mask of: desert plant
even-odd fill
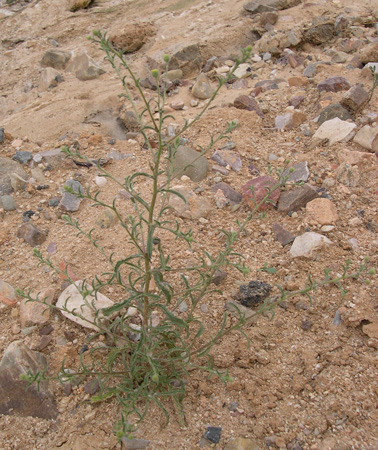
[[[119,438],[132,431],[135,425],[145,417],[151,404],[155,404],[163,411],[167,422],[169,418],[166,399],[171,398],[181,413],[186,380],[192,370],[201,370],[227,380],[229,374],[221,372],[214,366],[210,351],[226,335],[236,331],[243,333],[243,328],[257,316],[274,310],[277,305],[295,295],[307,295],[326,284],[337,284],[350,277],[357,277],[366,269],[365,265],[351,274],[347,266],[341,275],[332,279],[327,271],[323,280],[317,283],[312,280],[301,290],[288,292],[279,287],[278,296],[265,300],[255,311],[254,316],[248,317],[236,306],[232,320],[225,313],[218,330],[207,329],[195,311],[205,296],[215,292],[211,284],[216,271],[225,266],[233,267],[245,275],[248,271],[242,256],[234,250],[235,243],[251,221],[258,216],[260,207],[270,201],[270,194],[287,183],[287,165],[276,173],[276,183],[266,187],[266,194],[262,200],[256,202],[243,221],[236,220],[233,231],[221,230],[224,240],[223,250],[215,252],[206,249],[196,265],[188,266],[182,263],[175,267],[162,237],[168,235],[190,247],[195,238],[191,229],[184,232],[178,222],[167,218],[169,196],[177,196],[186,201],[182,195],[172,189],[172,179],[181,174],[174,171],[174,161],[181,135],[203,116],[221,88],[233,75],[238,66],[248,59],[251,48],[245,49],[226,78],[219,78],[217,88],[200,113],[191,122],[187,122],[175,136],[166,138],[164,132],[165,123],[171,116],[164,111],[167,89],[168,56],[164,57],[166,69],[162,75],[157,69],[152,72],[157,88],[155,100],[147,99],[138,79],[120,51],[116,50],[102,33],[96,31],[91,39],[100,45],[122,82],[125,96],[139,121],[141,134],[150,153],[149,171],[135,173],[120,181],[98,164],[99,173],[126,190],[130,205],[129,212],[126,216],[119,211],[116,198],[110,205],[101,199],[101,192],[79,192],[66,188],[70,192],[112,212],[118,219],[127,239],[135,251],[119,260],[108,254],[94,237],[92,231],[86,232],[74,218],[67,215],[62,218],[81,235],[86,236],[93,245],[109,262],[109,270],[93,279],[90,283],[76,284],[85,304],[95,312],[92,323],[97,331],[91,337],[94,343],[92,348],[81,356],[81,365],[74,371],[63,364],[59,378],[62,383],[77,377],[97,378],[100,388],[99,394],[92,397],[93,403],[115,397],[121,405],[121,418],[115,429]],[[118,286],[124,291],[124,300],[98,312],[92,299],[106,286]],[[62,308],[49,304],[43,299],[22,291],[22,295],[30,301],[36,301],[88,321],[80,311],[70,309],[67,302]],[[41,264],[47,265],[73,282],[68,271],[57,268],[51,260],[35,248],[34,252]],[[238,123],[231,121],[225,131],[215,138],[211,137],[209,145],[201,150],[199,157],[207,153],[214,144],[231,133]],[[137,91],[144,105],[143,112],[138,111],[129,87],[130,82]],[[90,161],[73,147],[63,149],[68,157]],[[36,382],[46,378],[46,373],[30,374],[29,381]],[[142,194],[137,185],[139,179],[149,183],[149,189]],[[130,308],[137,312],[138,324],[131,320]],[[101,334],[106,336],[105,343],[97,344],[95,338]],[[186,311],[179,309],[182,304],[188,305]],[[157,143],[156,147],[151,144],[152,138]],[[272,273],[268,267],[263,267],[265,271]]]

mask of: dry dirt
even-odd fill
[[[232,437],[247,437],[259,444],[260,449],[277,448],[312,450],[378,450],[378,341],[362,332],[365,323],[378,323],[377,281],[375,276],[369,286],[360,280],[347,282],[348,293],[343,299],[335,285],[317,292],[311,306],[306,298],[299,297],[277,310],[273,320],[263,316],[245,330],[251,341],[249,349],[242,335],[232,335],[219,344],[213,353],[217,367],[228,369],[233,381],[226,385],[201,373],[192,373],[184,403],[187,426],[181,427],[172,409],[170,425],[161,430],[161,412],[152,410],[136,436],[151,440],[151,450],[197,449],[207,426],[222,426],[222,439],[214,448],[221,450]],[[38,0],[25,3],[24,8],[12,16],[0,19],[1,33],[0,125],[13,137],[0,146],[0,157],[10,157],[17,151],[11,146],[12,139],[22,139],[21,149],[35,153],[78,141],[84,155],[102,159],[112,149],[132,156],[108,165],[108,170],[119,179],[147,165],[148,155],[136,141],[117,141],[111,146],[105,127],[83,122],[85,118],[98,111],[119,108],[120,83],[98,48],[85,38],[94,29],[111,30],[114,24],[127,26],[129,22],[142,19],[154,23],[158,31],[141,50],[128,57],[130,63],[143,73],[145,57],[165,52],[181,42],[202,44],[205,57],[235,55],[238,49],[249,43],[251,19],[242,12],[243,1],[207,0],[170,0],[138,1],[98,0],[87,10],[70,13],[63,0]],[[209,312],[199,312],[203,320],[214,328],[222,319],[225,304],[240,281],[259,280],[293,289],[303,286],[309,273],[321,280],[324,268],[329,267],[336,273],[348,258],[356,269],[367,255],[376,267],[378,242],[376,231],[366,228],[366,222],[377,222],[378,164],[361,167],[362,178],[356,187],[347,187],[337,181],[328,191],[340,215],[336,227],[326,235],[335,244],[312,260],[292,259],[271,232],[275,221],[294,234],[318,230],[304,222],[305,210],[289,216],[271,208],[264,217],[252,222],[235,249],[245,256],[250,273],[245,279],[230,269],[222,287],[223,295],[213,294],[203,300]],[[239,119],[240,127],[231,134],[244,163],[241,173],[232,172],[223,179],[237,190],[251,178],[248,167],[252,161],[262,175],[267,174],[269,164],[279,169],[287,158],[292,162],[309,161],[311,184],[321,187],[325,178],[335,178],[339,149],[362,150],[352,142],[325,147],[311,147],[311,138],[298,130],[279,132],[273,128],[275,116],[285,111],[289,97],[301,89],[280,85],[280,90],[264,92],[257,97],[266,116],[262,120],[254,113],[229,107],[236,96],[250,93],[256,82],[274,76],[285,79],[303,73],[303,65],[295,68],[268,63],[258,72],[258,78],[248,80],[248,88],[240,90],[223,89],[203,120],[185,135],[194,149],[206,145],[212,135],[223,130],[228,120]],[[106,261],[94,253],[87,241],[65,225],[56,210],[47,207],[47,201],[58,194],[65,180],[74,177],[93,189],[96,170],[66,164],[47,173],[49,189],[14,195],[18,209],[1,215],[0,278],[15,287],[25,287],[36,291],[52,286],[60,294],[62,281],[45,266],[38,267],[30,246],[16,237],[25,210],[39,211],[34,223],[49,234],[41,250],[44,254],[52,241],[57,249],[52,258],[55,263],[67,262],[80,280],[106,271]],[[120,448],[111,431],[120,411],[115,401],[93,406],[80,385],[67,397],[61,386],[55,385],[55,394],[60,414],[56,421],[10,415],[0,417],[0,448],[7,450],[92,450]],[[53,39],[65,50],[87,49],[89,54],[107,70],[99,79],[82,82],[69,73],[64,73],[65,81],[49,91],[41,92],[37,88],[43,53],[51,46]],[[178,219],[185,229],[193,227],[197,241],[191,253],[174,242],[167,244],[177,260],[195,259],[206,247],[215,252],[222,247],[218,229],[232,229],[235,218],[244,219],[248,211],[245,205],[235,212],[216,208],[211,187],[219,174],[210,172],[207,179],[199,184],[214,208],[210,220],[206,223]],[[51,373],[59,370],[63,357],[71,367],[77,363],[79,350],[86,342],[88,331],[53,313],[50,321],[54,327],[52,342],[43,352],[47,358]],[[328,14],[368,15],[376,1],[318,1],[280,12],[276,29],[285,29],[300,21]],[[371,82],[362,77],[359,70],[345,72],[344,65],[321,65],[313,82],[306,86],[306,98],[300,109],[307,114],[306,124],[313,133],[318,125],[312,121],[319,111],[316,84],[329,76],[345,75],[351,84],[362,83],[369,89]],[[102,210],[84,201],[74,216],[86,230],[95,227],[95,236],[106,250],[127,255],[126,240],[119,225],[103,230],[94,225]],[[20,335],[18,307],[1,309],[0,342],[1,354],[13,340],[21,339],[31,348],[37,347],[40,338],[37,330],[26,336]],[[189,83],[168,101],[183,100],[189,109],[173,113],[178,124],[195,116],[199,110],[190,106]],[[324,58],[323,46],[297,50],[303,57]],[[110,201],[120,189],[108,183],[103,190],[103,198]],[[378,96],[376,92],[364,113],[377,112]],[[275,275],[258,271],[265,263],[278,269]],[[337,310],[342,312],[342,325],[332,325]],[[119,291],[104,291],[114,301],[121,299]],[[227,408],[232,401],[238,403],[235,412]],[[73,332],[72,342],[66,340],[66,331]],[[343,95],[331,93],[332,102]],[[359,245],[352,247],[350,240],[356,238]],[[349,220],[361,216],[357,224]]]

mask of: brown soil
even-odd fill
[[[335,285],[316,292],[311,305],[305,297],[298,297],[276,312],[274,319],[262,316],[245,330],[251,345],[239,334],[227,337],[212,351],[218,368],[227,368],[233,381],[225,385],[215,378],[208,379],[203,373],[194,373],[188,381],[188,393],[183,403],[187,426],[182,426],[170,405],[171,421],[163,430],[161,411],[152,409],[136,436],[151,440],[151,449],[197,449],[207,426],[222,426],[222,440],[213,448],[222,449],[232,437],[247,437],[257,442],[261,449],[278,448],[313,450],[378,450],[378,421],[377,340],[365,334],[361,326],[367,323],[378,323],[376,276],[370,285],[355,280],[346,282],[347,295],[343,298]],[[70,13],[66,3],[58,0],[39,0],[28,3],[14,15],[0,20],[2,30],[0,124],[13,137],[0,146],[0,156],[11,157],[16,151],[11,144],[12,139],[23,139],[21,149],[35,153],[77,141],[87,157],[104,158],[111,149],[133,156],[106,166],[118,180],[148,165],[148,154],[136,141],[118,141],[110,146],[105,127],[85,122],[85,118],[98,111],[119,108],[122,87],[98,48],[85,38],[94,29],[111,30],[114,23],[118,26],[139,19],[154,22],[158,33],[139,51],[127,58],[143,74],[145,57],[164,53],[178,42],[200,43],[205,56],[231,56],[248,43],[251,19],[242,12],[243,0],[180,0],[132,1],[98,0],[87,10]],[[336,227],[326,235],[335,244],[312,260],[292,259],[271,231],[275,221],[296,235],[318,227],[306,225],[304,209],[290,217],[273,209],[251,223],[235,248],[245,256],[250,273],[246,278],[231,269],[221,287],[224,295],[212,294],[204,300],[209,312],[197,314],[212,328],[221,323],[225,304],[241,281],[260,280],[294,290],[304,285],[309,274],[320,280],[326,267],[337,273],[348,258],[355,270],[367,255],[376,267],[378,242],[376,232],[366,227],[366,222],[377,222],[378,164],[361,167],[361,179],[357,187],[347,187],[337,181],[328,190],[340,216]],[[238,119],[241,126],[231,134],[244,163],[241,173],[232,172],[224,180],[237,190],[251,178],[248,167],[252,161],[263,176],[268,173],[268,164],[279,169],[287,158],[293,163],[305,160],[309,163],[311,184],[321,187],[325,178],[335,178],[339,149],[363,150],[352,142],[325,147],[312,147],[311,139],[298,130],[279,132],[273,128],[275,116],[284,112],[289,98],[298,91],[305,89],[307,98],[299,108],[307,114],[306,124],[313,133],[318,126],[313,120],[319,113],[317,83],[332,75],[346,75],[351,84],[363,83],[368,90],[370,83],[358,70],[345,72],[345,65],[320,65],[314,81],[304,88],[289,88],[287,83],[256,97],[266,116],[263,120],[253,112],[238,110],[230,105],[238,95],[249,94],[257,81],[270,78],[272,70],[277,69],[276,77],[285,79],[303,73],[303,65],[295,69],[271,63],[265,65],[245,89],[234,90],[224,87],[205,117],[185,135],[194,149],[208,144],[211,136],[223,130],[229,120]],[[41,211],[34,223],[49,234],[40,250],[46,255],[48,243],[55,243],[57,251],[51,258],[56,263],[67,262],[80,280],[106,271],[106,261],[100,254],[94,255],[91,245],[67,226],[56,211],[47,207],[47,200],[54,197],[67,179],[75,177],[85,186],[95,187],[96,168],[81,168],[66,163],[49,174],[49,189],[15,195],[18,211],[1,212],[0,278],[13,286],[37,291],[52,286],[60,293],[62,281],[47,266],[37,266],[30,246],[16,237],[25,210]],[[68,397],[57,383],[55,393],[60,415],[56,421],[10,415],[0,417],[0,448],[7,450],[92,450],[121,448],[111,432],[120,410],[115,401],[93,406],[80,385]],[[42,55],[50,46],[53,38],[66,50],[84,49],[108,71],[98,79],[83,82],[64,72],[65,81],[52,90],[40,93],[37,88]],[[197,241],[191,252],[174,242],[166,242],[176,261],[195,260],[204,248],[216,253],[222,246],[218,229],[232,229],[235,219],[243,220],[249,212],[244,205],[235,212],[216,208],[211,188],[218,173],[211,173],[202,183],[188,183],[189,187],[203,186],[203,195],[212,203],[213,211],[207,224],[178,219],[184,229],[193,228]],[[64,358],[71,368],[78,362],[80,349],[87,341],[88,332],[56,313],[51,316],[53,342],[43,352],[47,358],[51,373],[58,371]],[[361,5],[349,0],[319,1],[279,12],[278,31],[323,14],[367,15],[376,4],[370,0]],[[95,236],[108,252],[127,254],[129,248],[119,224],[104,231],[94,225],[102,210],[84,201],[73,217],[87,230],[95,227]],[[13,340],[21,339],[32,349],[39,343],[38,329],[26,336],[20,335],[18,307],[1,309],[0,344],[1,354]],[[199,110],[190,106],[189,82],[167,101],[183,100],[189,109],[174,113],[176,124],[195,117]],[[324,47],[311,47],[297,53],[319,60],[324,58]],[[108,182],[103,191],[103,198],[110,202],[120,189]],[[378,96],[376,92],[364,113],[378,111]],[[275,275],[258,271],[265,263],[278,269]],[[116,302],[122,297],[120,292],[109,290],[103,292]],[[332,325],[337,310],[342,312],[342,325]],[[329,94],[332,102],[338,101],[343,93]],[[72,342],[65,342],[66,331],[74,333]],[[360,223],[349,222],[362,210]],[[230,401],[239,404],[234,412],[229,410]],[[351,245],[351,238],[358,239],[358,248]],[[268,156],[273,153],[279,158],[272,161]]]

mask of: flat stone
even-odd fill
[[[241,203],[242,199],[242,195],[232,188],[231,186],[224,182],[220,182],[216,184],[212,187],[212,191],[217,192],[215,191],[221,190],[226,198],[233,204],[237,204]]]
[[[369,99],[369,94],[361,85],[354,86],[345,93],[340,103],[346,108],[356,113],[363,109],[366,104],[368,103]]]
[[[308,180],[310,173],[308,167],[308,162],[306,161],[302,161],[286,169],[282,174],[282,176],[287,177],[287,182],[292,182],[296,183],[301,182],[305,182]]]
[[[234,76],[239,79],[242,79],[250,77],[252,73],[252,67],[250,64],[246,63],[241,63],[238,68],[234,70],[233,76]]]
[[[249,307],[253,307],[263,302],[270,293],[272,287],[268,283],[257,281],[251,281],[246,285],[239,285],[239,293],[238,298],[243,306]]]
[[[82,81],[90,80],[98,78],[101,75],[105,73],[105,70],[100,67],[85,51],[81,51],[81,52],[74,56],[70,62],[67,67],[67,71],[74,73],[77,78]]]
[[[353,139],[353,141],[360,145],[366,149],[374,152],[378,150],[378,127],[372,127],[368,125],[365,125],[358,131]]]
[[[342,120],[338,118],[334,118],[323,123],[318,129],[313,136],[314,139],[320,139],[318,140],[329,139],[329,145],[332,145],[337,142],[346,142],[352,139],[355,132],[356,124],[347,122]]]
[[[0,208],[2,208],[6,211],[12,211],[17,209],[17,205],[12,195],[2,195],[4,196],[0,196]]]
[[[60,295],[57,301],[56,306],[67,310],[61,310],[61,313],[70,320],[84,327],[98,331],[98,326],[93,322],[97,321],[103,317],[101,310],[113,306],[114,303],[104,295],[98,292],[96,294],[96,298],[89,294],[84,298],[80,291],[87,290],[91,291],[92,290],[91,286],[79,280],[68,286]],[[81,317],[74,315],[78,313]]]
[[[207,199],[203,198],[199,196],[193,191],[182,186],[173,186],[171,189],[178,192],[180,194],[185,198],[186,202],[184,202],[182,198],[174,194],[170,194],[169,199],[169,205],[175,212],[178,216],[187,219],[197,220],[208,217],[211,213],[212,209],[210,204]]]
[[[289,105],[294,107],[295,108],[296,108],[302,103],[305,98],[303,95],[295,95],[291,97],[290,98],[288,102]]]
[[[279,130],[289,130],[297,127],[304,122],[307,118],[306,114],[303,113],[299,111],[293,111],[282,115],[278,115],[275,120],[275,127]]]
[[[338,76],[332,76],[334,77],[330,77],[319,83],[317,87],[319,92],[325,91],[328,92],[337,92],[350,89],[350,83],[344,77]]]
[[[148,448],[149,447],[151,442],[147,440],[143,439],[136,439],[138,438],[128,439],[127,437],[123,437],[122,440],[122,444],[124,449],[127,450],[143,450]]]
[[[33,301],[27,301],[27,299],[22,299],[20,303],[20,322],[22,328],[29,327],[35,325],[41,325],[46,323],[50,318],[50,313],[51,311],[49,307],[41,303]],[[38,295],[38,299],[52,305],[55,295],[55,290],[52,288],[46,288],[41,291]]]
[[[250,208],[252,209],[263,200],[268,193],[269,189],[277,183],[277,180],[269,176],[263,176],[252,179],[244,185],[242,187],[243,200],[247,203]],[[264,203],[260,205],[259,210],[264,210],[276,204],[279,198],[280,194],[280,189],[276,188],[270,195],[268,199]]]
[[[365,165],[367,166],[372,165],[377,163],[377,159],[375,155],[367,152],[353,151],[347,149],[339,150],[338,156],[339,162],[344,163],[351,165],[356,165],[361,166]]]
[[[65,191],[61,199],[60,204],[60,208],[66,211],[73,212],[78,210],[81,202],[83,199],[78,196],[72,193]],[[73,180],[68,180],[64,185],[74,190],[74,192],[84,194],[84,190],[82,186],[79,181]]]
[[[8,158],[4,158],[0,157],[0,196],[10,194],[16,190],[20,190],[24,188],[26,184],[28,179],[28,175],[19,163]]]
[[[172,55],[170,60],[168,69],[171,70],[177,69],[181,69],[183,73],[184,78],[192,76],[198,73],[201,69],[203,65],[203,60],[201,54],[200,46],[198,43],[194,43],[187,45],[185,41],[174,44],[174,46],[170,48],[165,49],[164,52],[165,53]],[[162,55],[161,53],[158,58],[161,62]]]
[[[49,420],[57,418],[58,412],[50,389],[47,381],[42,381],[39,385],[33,384],[27,388],[28,385],[26,381],[20,379],[21,375],[27,375],[29,370],[34,373],[44,371],[47,364],[43,355],[37,352],[33,352],[21,341],[13,341],[5,351],[0,364],[0,413],[5,415],[14,414],[24,417],[31,416]]]
[[[305,206],[309,202],[318,197],[318,194],[315,188],[308,184],[298,187],[291,191],[283,192],[281,194],[278,205],[278,210],[287,213],[291,211],[296,211]]]
[[[66,51],[58,49],[51,49],[46,51],[41,61],[41,65],[45,67],[51,67],[55,69],[60,70],[65,69],[71,57],[71,52]]]
[[[305,221],[311,225],[333,225],[337,222],[338,218],[337,209],[335,205],[329,199],[323,198],[318,198],[313,200],[306,205],[306,212]]]
[[[293,234],[286,230],[280,225],[278,223],[274,223],[272,227],[272,229],[275,235],[275,239],[281,243],[284,246],[292,242],[296,238]]]
[[[205,156],[199,156],[200,154],[195,150],[185,146],[178,146],[174,159],[173,168],[173,177],[178,176],[186,175],[193,181],[197,182],[201,181],[206,178],[209,170],[209,165],[207,160]]]
[[[321,125],[325,122],[332,119],[336,118],[336,117],[344,121],[348,120],[353,119],[353,117],[351,113],[345,108],[342,105],[338,104],[331,104],[327,106],[321,111],[321,112],[319,116],[318,124]]]
[[[42,70],[40,76],[39,83],[39,87],[40,91],[45,91],[51,88],[57,87],[56,86],[60,83],[64,81],[64,80],[63,76],[55,69],[51,67],[47,67]]]
[[[234,106],[238,109],[242,109],[250,111],[255,111],[260,117],[264,118],[264,115],[259,106],[257,102],[252,98],[246,95],[241,95],[234,100]]]
[[[301,3],[301,0],[259,0],[257,1],[252,1],[247,3],[242,7],[248,12],[254,14],[262,13],[267,12],[271,12],[275,10],[282,10],[290,8],[295,6]]]
[[[30,245],[34,247],[43,244],[47,238],[46,234],[29,222],[27,222],[20,226],[17,232],[17,237],[22,239]]]
[[[352,166],[346,163],[342,163],[337,169],[335,173],[337,180],[344,185],[350,187],[355,187],[359,185],[361,176],[358,166],[354,165]]]
[[[192,88],[192,95],[197,98],[201,100],[209,99],[212,95],[213,94],[213,90],[210,84],[209,80],[206,75],[202,74],[200,74]]]
[[[232,83],[232,89],[234,90],[243,89],[247,89],[248,87],[248,80],[244,79],[238,79]]]
[[[238,438],[232,439],[232,440],[228,442],[224,448],[224,450],[260,450],[260,449],[259,445],[250,439],[242,438]]]
[[[57,168],[61,166],[63,161],[66,157],[65,153],[62,152],[61,148],[58,148],[54,149],[41,152],[36,153],[33,158],[34,162],[39,162],[43,160],[49,165],[50,165],[54,168]]]
[[[213,153],[212,158],[216,163],[220,165],[225,167],[230,166],[232,170],[236,172],[240,172],[242,167],[242,162],[240,156],[240,154],[236,151],[224,149],[218,149]]]
[[[31,160],[33,156],[31,152],[27,151],[17,151],[15,155],[12,158],[12,160],[16,161],[21,164],[25,165],[26,164]]]
[[[153,24],[149,23],[129,23],[125,26],[119,27],[111,32],[110,41],[114,47],[120,50],[124,53],[132,53],[137,51],[147,42],[149,38],[156,34],[156,29]]]
[[[297,237],[296,237],[290,250],[290,254],[293,258],[297,257],[301,257],[310,258],[314,257],[315,253],[333,244],[328,238],[318,233],[312,232],[307,232],[302,235]]]

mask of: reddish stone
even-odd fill
[[[350,89],[351,85],[350,84],[344,77],[339,76],[335,76],[326,79],[318,84],[318,88],[319,92],[325,91],[330,92],[336,92]]]
[[[295,107],[293,108],[297,108],[303,101],[305,97],[301,95],[293,95],[289,100],[289,105]]]
[[[241,95],[234,100],[234,106],[238,109],[243,109],[251,111],[255,111],[259,116],[263,118],[265,116],[264,115],[256,101],[250,97],[246,95]]]
[[[251,180],[242,186],[243,199],[248,205],[252,209],[261,202],[268,193],[270,188],[277,184],[277,180],[269,176],[262,176]],[[259,206],[258,210],[264,210],[271,206],[276,204],[280,196],[280,189],[276,188],[265,202]]]

